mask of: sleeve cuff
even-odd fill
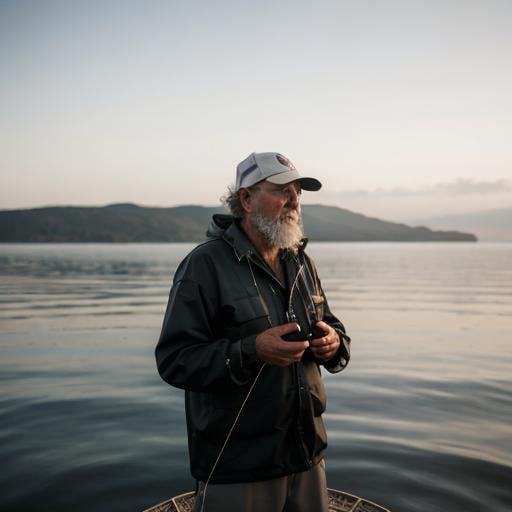
[[[259,360],[256,351],[256,344],[255,342],[256,336],[251,336],[246,338],[240,339],[233,343],[230,350],[229,356],[226,360],[226,364],[231,378],[236,384],[242,385],[247,383],[251,377],[250,366]]]
[[[240,339],[242,358],[242,362],[245,367],[250,366],[255,363],[259,361],[259,359],[256,350],[256,335],[255,335]]]
[[[340,328],[335,328],[340,340],[340,345],[337,354],[331,359],[323,364],[327,371],[331,373],[337,373],[344,369],[347,366],[350,359],[350,343],[351,339]]]

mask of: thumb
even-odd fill
[[[280,336],[293,332],[300,331],[300,326],[296,322],[292,322],[290,323],[284,324],[276,327],[275,329],[275,333],[279,336]]]

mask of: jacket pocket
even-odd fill
[[[312,408],[314,416],[320,416],[325,411],[327,399],[325,387],[322,377],[320,367],[316,362],[310,361],[304,368],[308,384]]]
[[[324,392],[323,396],[317,393],[310,389],[310,397],[311,399],[313,412],[316,417],[320,416],[324,412],[326,408],[326,398]]]
[[[232,316],[232,323],[226,330],[227,337],[234,340],[257,334],[269,328],[269,324],[266,312],[259,297],[243,297],[235,301],[233,305],[234,309]]]
[[[259,297],[257,296],[251,296],[238,299],[235,304],[234,317],[235,323],[239,325],[250,321],[259,319],[267,316],[264,308]]]
[[[313,365],[317,368],[311,369],[308,377],[309,385],[309,390],[314,416],[319,416],[325,411],[327,399],[325,387],[321,374],[320,368],[315,364]]]

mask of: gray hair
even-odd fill
[[[239,191],[235,190],[235,186],[229,186],[226,192],[220,199],[221,203],[228,208],[232,215],[238,218],[243,218],[245,214],[244,210],[241,203],[239,195]],[[258,190],[259,183],[258,183],[248,188],[252,191]]]

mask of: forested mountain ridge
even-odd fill
[[[216,213],[226,213],[222,207],[184,206],[164,208],[144,207],[133,204],[115,204],[102,207],[59,206],[19,210],[0,210],[0,242],[54,242],[71,243],[78,242],[193,242],[203,240],[212,215]],[[423,227],[414,227],[369,217],[336,207],[319,205],[302,205],[302,212],[305,231],[311,241],[476,241],[474,234],[452,231],[436,231]]]

